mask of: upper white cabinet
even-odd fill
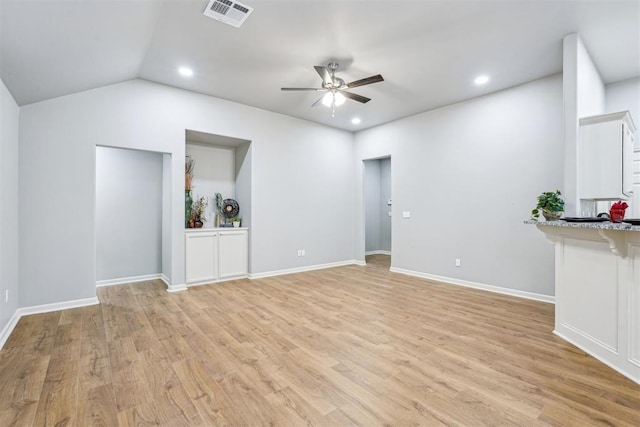
[[[185,274],[186,284],[190,285],[211,283],[227,279],[247,277],[248,273],[248,230],[244,228],[221,228],[216,229],[191,229],[185,232]]]
[[[633,134],[635,130],[635,125],[628,111],[581,118],[580,121],[579,170],[579,191],[580,199],[606,200],[628,199],[633,193]]]

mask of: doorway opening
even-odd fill
[[[166,153],[102,146],[96,146],[96,193],[95,230],[96,286],[103,286],[159,279],[168,280],[171,251],[170,244],[170,213],[171,202],[169,181],[171,164],[171,155]]]
[[[391,166],[391,156],[379,158],[364,160],[364,194],[365,246],[365,261],[367,265],[389,269],[391,264],[392,248],[392,205]]]

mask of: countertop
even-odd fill
[[[248,227],[219,227],[215,228],[213,227],[209,228],[206,228],[202,227],[204,228],[186,228],[185,231],[187,233],[207,232],[220,231],[225,231],[244,230],[248,230]]]
[[[576,228],[611,230],[640,232],[640,226],[636,226],[626,223],[614,223],[609,221],[603,222],[568,222],[560,220],[556,221],[541,221],[527,220],[523,223],[528,224],[557,227]]]

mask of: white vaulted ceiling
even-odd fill
[[[255,10],[241,28],[234,28],[201,15],[208,0],[153,1],[137,0],[52,0],[46,1],[0,0],[0,76],[18,103],[22,105],[136,78],[178,87],[344,129],[362,129],[560,72],[562,68],[562,37],[576,31],[584,41],[606,83],[640,76],[640,1],[283,1],[243,0]],[[280,92],[280,86],[318,87],[321,81],[312,66],[325,65],[332,59],[342,64],[337,74],[347,82],[380,73],[386,81],[352,90],[373,100],[364,105],[349,100],[331,117],[330,109],[310,106],[320,96],[312,92]],[[182,64],[193,68],[194,76],[185,79],[176,72]],[[492,77],[484,87],[474,86],[473,79],[481,73]],[[358,126],[350,123],[355,115],[363,120]]]

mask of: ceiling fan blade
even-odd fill
[[[282,91],[327,91],[327,89],[323,88],[281,88]]]
[[[380,74],[373,76],[351,82],[346,85],[348,88],[352,88],[356,87],[375,83],[380,82],[384,80],[382,76]]]
[[[358,102],[365,103],[369,102],[372,99],[363,96],[348,92],[344,91],[340,92],[346,97]]]
[[[314,66],[315,69],[320,76],[323,81],[324,84],[332,84],[333,80],[329,71],[326,67],[322,66]]]
[[[315,107],[321,104],[323,100],[324,97],[321,97],[321,98],[317,100],[317,101],[312,104],[312,107]]]

